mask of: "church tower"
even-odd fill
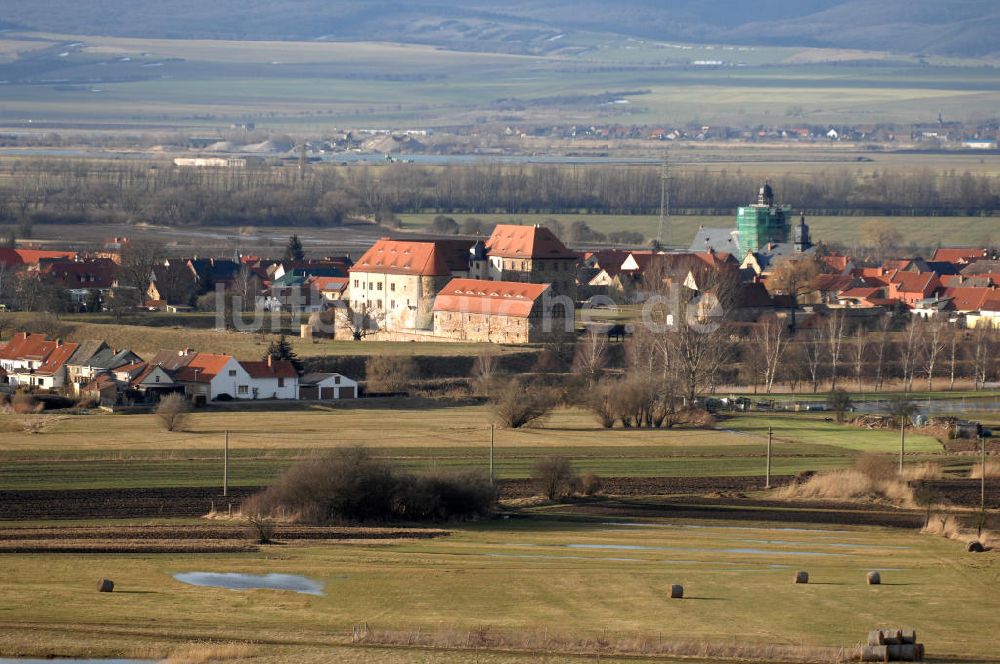
[[[768,181],[759,189],[757,203],[738,208],[737,219],[737,227],[740,247],[744,251],[756,251],[771,243],[785,243],[789,241],[790,230],[789,226],[790,206],[781,206],[776,204],[773,190]]]

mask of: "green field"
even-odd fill
[[[888,221],[909,243],[924,247],[968,245],[991,245],[1000,239],[995,218],[987,217],[882,217],[860,216],[809,216],[807,220],[814,241],[821,241],[855,247],[862,243],[864,229],[876,220]],[[460,223],[468,217],[474,217],[488,223],[544,224],[548,219],[556,219],[567,228],[572,222],[583,220],[594,230],[604,233],[625,230],[640,232],[647,239],[656,238],[659,232],[659,218],[655,215],[530,214],[518,215],[488,214],[457,214],[452,216]],[[663,240],[666,245],[684,248],[690,247],[700,226],[711,227],[735,227],[735,216],[690,216],[672,215],[663,233]],[[402,214],[403,230],[426,232],[437,214]]]
[[[663,648],[664,644],[717,642],[723,633],[730,644],[768,645],[853,648],[875,627],[915,628],[935,661],[991,661],[996,644],[992,628],[999,607],[996,558],[964,555],[960,542],[883,528],[787,529],[764,514],[760,522],[647,520],[640,523],[562,518],[549,512],[548,516],[459,527],[442,539],[374,544],[301,544],[266,547],[259,553],[198,555],[2,555],[6,575],[0,586],[0,654],[162,655],[190,642],[248,642],[255,661],[307,661],[321,651],[340,661],[389,662],[520,661],[516,656],[491,652],[489,647],[464,660],[461,651],[476,651],[472,634],[501,634],[530,645],[535,662],[572,662],[573,648],[558,643],[567,638],[594,660],[602,639],[607,662],[614,648]],[[269,590],[234,591],[181,584],[171,575],[187,571],[302,574],[325,584],[324,597]],[[403,637],[401,643],[448,642],[459,652],[398,648],[388,651],[351,643],[352,628],[362,624]],[[97,596],[92,585],[102,576],[115,579],[115,593]],[[666,592],[672,582],[684,585],[686,600],[669,600]],[[866,571],[882,570],[884,585],[865,586]],[[799,568],[810,571],[810,585],[790,583]]]
[[[704,47],[677,52],[668,45],[613,38],[602,43],[570,45],[562,52],[534,56],[450,51],[433,47],[366,42],[332,43],[189,41],[8,33],[4,40],[43,39],[49,51],[31,50],[17,66],[18,84],[5,86],[3,108],[7,118],[45,120],[156,122],[179,126],[215,126],[233,119],[259,119],[272,128],[327,129],[335,126],[384,124],[425,127],[471,123],[484,119],[508,123],[511,113],[500,100],[515,100],[521,108],[515,122],[561,122],[572,109],[574,122],[749,124],[786,121],[816,124],[932,121],[939,112],[952,119],[987,117],[1000,100],[997,72],[977,61],[934,60],[920,66],[913,58],[813,49],[764,49],[721,53]],[[700,58],[723,59],[730,65],[720,67],[691,65]],[[845,67],[839,62],[872,59],[865,67]],[[37,85],[32,77],[51,81],[57,72],[59,84]],[[608,103],[608,94],[627,103]],[[0,48],[0,54],[17,48]]]
[[[221,456],[228,430],[232,453],[231,478],[234,485],[257,486],[271,482],[286,466],[323,448],[363,445],[383,457],[416,469],[488,467],[491,413],[488,407],[424,401],[413,407],[359,403],[346,407],[312,407],[289,411],[223,410],[195,413],[185,432],[164,432],[153,415],[75,415],[53,423],[43,434],[18,434],[16,415],[0,415],[0,431],[6,431],[0,450],[0,489],[207,486],[219,485]],[[899,449],[896,432],[873,431],[831,423],[814,414],[750,415],[723,420],[719,430],[689,429],[655,430],[602,429],[587,411],[562,408],[540,427],[520,430],[495,430],[495,470],[499,478],[528,478],[538,457],[559,454],[571,459],[578,471],[613,477],[685,476],[689,477],[763,475],[767,426],[774,430],[773,473],[784,474],[849,466],[857,452],[891,453]],[[939,441],[928,436],[910,435],[906,444],[914,462],[944,451]]]

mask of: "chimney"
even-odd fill
[[[268,353],[267,360],[267,366],[272,368],[273,364],[273,355],[269,354]]]
[[[63,341],[61,338],[57,338],[55,341],[56,346],[57,348],[62,346],[63,345]]]

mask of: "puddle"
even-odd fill
[[[857,534],[856,531],[825,529],[813,529],[790,527],[768,527],[701,525],[685,524],[665,524],[630,522],[605,522],[600,525],[619,527],[644,528],[673,529],[744,530],[757,531],[793,532],[821,534],[831,533],[836,534]]]
[[[198,586],[218,587],[233,590],[261,589],[284,590],[305,594],[316,595],[323,595],[324,584],[304,576],[283,574],[253,575],[249,574],[229,573],[188,572],[174,574],[173,578],[183,583]]]
[[[808,551],[780,551],[751,548],[715,548],[659,547],[636,545],[599,544],[566,544],[565,547],[575,549],[611,550],[650,551],[679,551],[709,553],[725,553],[755,555],[792,556],[844,557],[849,557],[850,554]]]
[[[777,545],[798,546],[806,547],[810,546],[840,548],[875,549],[910,550],[911,546],[857,544],[834,542],[803,542],[780,540],[766,540],[746,539],[741,541],[748,543]]]

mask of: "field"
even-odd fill
[[[853,649],[873,627],[891,626],[915,627],[936,661],[989,661],[995,642],[989,627],[1000,605],[995,591],[997,559],[966,556],[957,542],[882,528],[788,528],[764,515],[755,523],[656,518],[637,521],[563,516],[548,510],[515,519],[454,528],[445,539],[375,543],[290,543],[253,553],[170,555],[3,555],[6,574],[0,585],[0,602],[17,610],[0,617],[0,653],[160,656],[186,643],[244,642],[256,661],[297,661],[314,652],[336,653],[338,661],[395,662],[404,651],[415,661],[463,661],[460,651],[475,652],[477,662],[520,661],[495,650],[526,650],[539,656],[529,661],[572,662],[574,651],[613,662],[616,650],[651,658],[657,653],[694,654],[726,632],[724,647],[747,646],[759,661],[773,661],[782,647],[801,646],[811,661],[827,661],[840,648]],[[323,597],[265,590],[235,591],[183,585],[170,575],[185,571],[299,574],[324,583]],[[93,586],[101,575],[115,579],[115,593],[95,596]],[[866,571],[882,570],[885,583],[875,588],[863,584]],[[810,585],[794,586],[790,578],[798,568],[810,571]],[[686,600],[666,599],[670,583],[684,584]],[[365,624],[368,637],[353,644],[352,629]],[[382,654],[380,643],[412,646]],[[420,649],[419,645],[449,646],[460,652]]]
[[[988,116],[1000,98],[1000,81],[994,69],[977,61],[933,60],[921,65],[911,58],[865,57],[857,52],[807,49],[675,50],[668,44],[611,38],[591,44],[570,44],[562,51],[532,56],[451,51],[434,47],[366,42],[327,43],[152,40],[92,36],[7,33],[3,39],[35,42],[10,67],[3,105],[4,117],[14,121],[95,123],[122,122],[153,127],[220,128],[235,120],[253,119],[274,129],[321,130],[347,125],[429,127],[480,122],[562,122],[571,111],[573,123],[615,122],[642,123],[756,124],[784,120],[818,123],[930,122],[940,113],[963,121]],[[723,66],[693,66],[701,58],[726,62]],[[17,50],[17,45],[7,45],[0,52]]]

